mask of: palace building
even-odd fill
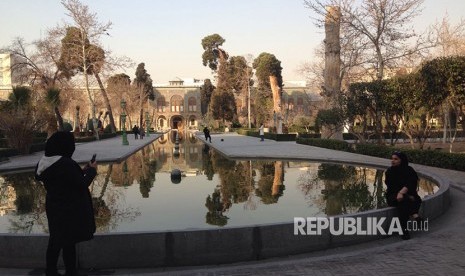
[[[154,85],[155,96],[155,100],[151,102],[151,106],[155,110],[156,118],[152,126],[155,130],[178,129],[199,129],[202,123],[200,87],[203,85],[203,80],[195,79],[194,78],[188,79],[175,78],[167,84]],[[288,124],[297,116],[302,116],[315,117],[319,108],[322,106],[322,98],[317,91],[310,90],[303,81],[290,82],[284,82],[282,101],[283,115],[284,122]],[[243,115],[247,108],[246,97],[236,96],[237,113]],[[243,116],[238,118],[241,123],[245,124],[247,119]]]
[[[155,130],[178,129],[198,129],[201,121],[201,112],[200,105],[201,101],[200,96],[200,86],[203,85],[203,80],[195,79],[184,79],[176,78],[165,85],[154,85],[155,100],[151,102],[152,109],[154,108],[156,116],[155,125],[153,126]]]

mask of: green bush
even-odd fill
[[[105,133],[111,133],[111,125],[109,124],[106,126],[105,127],[103,131]]]
[[[263,134],[266,139],[269,139],[277,141],[295,141],[296,138],[296,134],[282,134],[270,133],[268,132]],[[243,135],[255,137],[259,137],[259,133],[257,130],[245,129],[238,129],[237,132],[238,134]]]
[[[240,122],[235,121],[237,122],[232,122],[231,128],[239,128],[243,126],[239,123]]]
[[[300,133],[299,131],[298,136],[300,138],[321,138],[321,134],[319,133]]]
[[[325,139],[297,138],[296,143],[343,151],[352,152],[365,155],[389,159],[394,151],[403,151],[408,157],[410,162],[418,164],[442,168],[454,170],[465,171],[465,154],[457,153],[449,153],[432,150],[402,149],[390,146],[371,144],[354,144],[352,145],[344,141]]]
[[[75,142],[77,143],[81,143],[95,141],[95,137],[93,136],[88,136],[84,137],[75,137]]]
[[[37,132],[39,133],[35,133],[34,136],[37,138],[43,138],[45,140],[47,138],[48,134],[47,132]]]
[[[269,139],[277,141],[295,141],[296,137],[296,134],[283,134],[269,133],[265,133],[264,136],[267,139]]]
[[[29,153],[32,153],[40,151],[44,151],[45,149],[45,143],[38,143],[36,144],[32,144],[30,148]]]
[[[0,148],[0,161],[6,160],[8,157],[12,156],[17,155],[19,154],[18,150],[9,148]]]
[[[394,147],[378,145],[376,144],[368,144],[364,143],[366,144],[354,144],[355,152],[360,154],[378,157],[385,158],[390,158],[392,152],[396,150]]]
[[[106,139],[115,137],[118,135],[115,133],[102,133],[104,134],[100,134],[99,137],[101,139]]]
[[[328,139],[306,138],[300,138],[300,137],[295,140],[299,144],[304,144],[312,146],[320,147],[325,148],[336,150],[345,151],[352,151],[352,149],[351,144],[348,143],[344,141],[332,139]]]

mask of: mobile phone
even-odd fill
[[[96,154],[93,154],[93,155],[90,161],[92,163],[94,163],[96,159]]]

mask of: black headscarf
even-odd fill
[[[396,151],[392,153],[392,155],[396,155],[401,161],[400,166],[403,167],[407,167],[409,163],[407,155],[405,153],[398,151]]]
[[[59,131],[60,132],[55,132],[52,136],[47,139],[45,149],[45,156],[49,157],[58,155],[67,157],[71,158],[75,150],[75,141],[74,136],[71,132],[67,132]]]

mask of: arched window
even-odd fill
[[[297,109],[299,112],[303,112],[303,98],[301,97],[300,96],[297,100]]]
[[[157,101],[157,111],[160,112],[165,112],[165,101],[164,97],[160,97],[162,98],[158,98]]]
[[[196,118],[195,116],[190,116],[189,119],[189,127],[195,127],[197,125]]]
[[[160,116],[158,119],[158,127],[162,129],[165,128],[166,124],[167,126],[167,121],[165,117],[164,116]]]
[[[196,100],[195,97],[190,97],[188,100],[188,111],[191,112],[196,112],[197,110]]]
[[[289,110],[293,110],[294,108],[294,100],[293,98],[289,98],[288,103],[288,108]]]
[[[181,96],[177,95],[176,95],[171,98],[171,112],[183,112],[183,98]]]

